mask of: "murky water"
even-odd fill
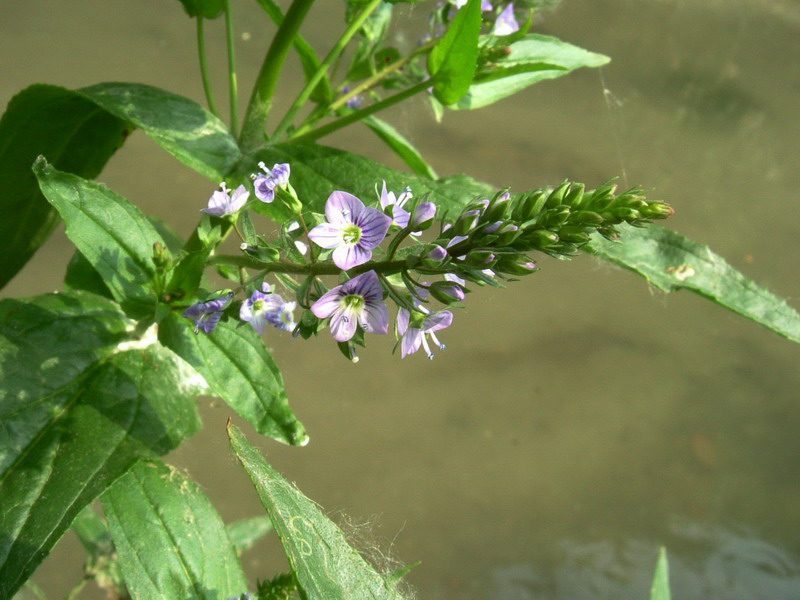
[[[663,296],[632,275],[584,256],[569,263],[542,259],[543,271],[505,290],[479,290],[442,336],[449,348],[430,363],[419,355],[401,362],[387,341],[373,342],[356,367],[343,361],[328,338],[297,344],[271,333],[276,358],[283,367],[294,409],[312,434],[312,444],[299,450],[265,440],[259,443],[274,465],[327,510],[349,515],[369,545],[402,562],[423,561],[408,577],[421,598],[514,600],[645,599],[659,544],[668,547],[676,599],[800,598],[800,414],[797,346],[689,294]],[[797,192],[800,187],[800,8],[791,0],[566,0],[539,25],[539,30],[613,57],[612,65],[543,84],[478,113],[449,113],[438,127],[422,103],[389,115],[444,175],[463,171],[517,190],[574,178],[593,186],[616,174],[675,206],[672,228],[710,245],[741,271],[800,305]],[[202,99],[194,58],[193,29],[174,2],[4,2],[0,30],[0,104],[27,84],[39,81],[76,87],[106,80],[142,81]],[[208,183],[164,155],[140,133],[111,161],[101,180],[187,233],[211,191]],[[169,458],[200,480],[227,520],[259,513],[258,499],[228,453],[223,426],[231,411],[216,403],[204,402],[206,430]],[[5,292],[20,296],[57,289],[67,257],[63,235],[59,233]],[[79,558],[69,535],[36,576],[37,583],[58,598],[78,579]],[[267,43],[258,9],[240,2],[238,22],[252,37],[240,44],[240,86],[246,90]],[[273,538],[245,557],[252,580],[285,568]],[[327,141],[381,160],[393,159],[368,133],[356,128]],[[308,28],[309,39],[330,39],[329,22],[322,14],[340,5],[322,1]],[[223,92],[221,53],[218,94]]]

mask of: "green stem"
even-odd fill
[[[340,97],[330,105],[329,110],[332,112],[338,109],[351,99],[377,84],[388,75],[404,66],[418,55],[432,49],[435,44],[431,43],[416,49],[416,50],[392,63],[374,75],[365,80],[346,94]]]
[[[230,113],[230,129],[231,133],[234,137],[238,137],[238,96],[235,57],[235,37],[230,0],[225,0],[224,8],[226,29],[226,36],[228,55],[229,85]]]
[[[74,587],[70,591],[66,597],[66,600],[73,600],[81,591],[85,586],[89,580],[89,576],[84,576],[84,578]]]
[[[204,20],[202,16],[197,16],[197,43],[201,75],[204,92],[210,110],[218,119],[220,116],[214,97],[208,70],[204,36]]]
[[[267,119],[273,103],[273,99],[279,77],[289,50],[293,44],[308,11],[315,0],[293,0],[272,42],[263,62],[249,101],[240,138],[240,145],[243,151],[248,152],[262,145],[264,138],[264,131]]]
[[[371,0],[351,23],[319,66],[316,72],[307,82],[305,86],[283,118],[275,130],[273,137],[280,138],[290,125],[296,114],[309,98],[317,85],[327,73],[328,69],[341,54],[349,42],[362,26],[366,20],[383,0]]]
[[[345,116],[320,127],[305,132],[301,129],[291,139],[296,142],[311,142],[360,120],[370,115],[385,109],[406,99],[430,87],[432,82],[428,79],[418,83],[400,92],[381,101]]]

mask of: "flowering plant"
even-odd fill
[[[480,109],[540,81],[606,63],[606,58],[531,31],[533,1],[464,1],[436,4],[419,44],[402,52],[387,35],[395,3],[372,0],[347,1],[345,32],[322,60],[299,33],[313,0],[294,0],[285,14],[270,0],[259,1],[277,27],[241,123],[236,110],[235,69],[230,70],[231,115],[226,125],[216,107],[201,45],[201,63],[209,111],[188,99],[142,84],[104,83],[74,91],[37,84],[12,99],[0,124],[4,157],[2,203],[7,215],[0,283],[9,282],[61,219],[77,249],[60,293],[0,302],[0,361],[3,433],[0,443],[0,598],[11,598],[70,526],[92,551],[91,577],[117,597],[234,597],[248,588],[236,549],[242,538],[227,530],[199,487],[158,460],[201,427],[193,399],[202,392],[217,395],[261,434],[287,444],[305,445],[309,436],[289,406],[281,374],[262,338],[279,332],[301,338],[330,334],[341,353],[352,362],[371,335],[395,335],[400,358],[445,347],[437,336],[454,321],[467,293],[477,286],[496,286],[538,272],[537,253],[563,259],[585,251],[637,271],[661,289],[690,289],[798,341],[800,320],[794,311],[735,272],[716,256],[676,233],[649,225],[672,214],[669,204],[648,199],[639,187],[618,193],[613,180],[590,191],[573,181],[527,190],[496,189],[466,176],[439,178],[411,143],[375,114],[417,94],[426,94],[435,112]],[[381,575],[348,546],[341,533],[309,500],[285,482],[230,424],[231,447],[253,481],[290,560],[290,572],[259,584],[259,598],[401,597],[396,577]],[[139,128],[180,161],[211,179],[207,206],[198,198],[199,223],[186,241],[93,178],[134,128]],[[320,138],[357,122],[365,122],[406,164],[411,172],[393,170],[356,154],[316,144]],[[294,48],[305,72],[305,85],[277,125],[267,127],[285,57]],[[230,1],[181,0],[202,34],[203,21],[224,15],[230,24]],[[239,252],[229,252],[222,244],[238,237]],[[104,518],[90,506],[101,497]]]

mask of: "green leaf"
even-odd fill
[[[368,116],[363,120],[364,124],[368,127],[396,153],[408,166],[415,173],[421,177],[425,177],[431,179],[438,179],[437,175],[430,165],[424,159],[417,149],[411,143],[411,142],[392,126],[388,123],[374,116]]]
[[[81,94],[109,112],[143,130],[148,136],[183,163],[215,182],[222,181],[240,155],[237,143],[223,122],[194,101],[158,88],[141,84],[125,83],[103,83],[78,90]]]
[[[218,17],[223,13],[224,7],[224,0],[180,0],[187,14],[192,17],[202,17],[208,19],[214,19]]]
[[[284,479],[270,466],[237,428],[229,426],[228,431],[232,449],[250,477],[277,533],[299,585],[306,598],[332,600],[376,600],[403,599],[394,584],[380,574],[354,549],[347,542],[341,530],[323,514],[317,505]]]
[[[158,335],[161,343],[170,348],[196,369],[207,381],[212,393],[220,397],[240,415],[251,423],[259,433],[291,445],[305,445],[309,440],[303,426],[297,419],[290,409],[281,373],[259,335],[248,325],[231,321],[222,321],[210,335],[194,334],[189,321],[173,314],[160,323]]]
[[[639,229],[628,226],[621,226],[621,243],[610,242],[595,234],[586,250],[596,255],[640,274],[650,283],[659,289],[666,292],[682,289],[692,291],[760,324],[793,341],[800,343],[800,314],[784,301],[745,277],[707,247],[667,229],[656,227]]]
[[[290,162],[292,171],[291,183],[307,210],[320,213],[324,212],[325,201],[333,190],[343,190],[354,194],[368,204],[377,201],[376,184],[379,190],[382,179],[386,181],[388,189],[398,191],[409,185],[416,198],[429,193],[428,200],[437,203],[439,217],[446,213],[458,211],[471,200],[493,194],[493,188],[464,175],[449,177],[435,181],[395,170],[358,155],[316,144],[283,144],[264,148],[253,159],[253,164],[262,159],[268,164]],[[253,208],[279,221],[288,220],[293,216],[277,202],[270,204],[257,203]]]
[[[105,186],[55,169],[40,157],[34,165],[34,171],[39,180],[42,191],[49,202],[58,210],[65,222],[67,235],[98,273],[114,297],[127,308],[138,311],[154,305],[157,297],[150,285],[156,270],[152,261],[153,243],[165,242],[150,222],[138,208]]]
[[[60,169],[89,178],[97,176],[116,149],[122,145],[130,128],[126,122],[108,113],[76,92],[50,85],[33,85],[12,98],[0,122],[0,179],[3,183],[0,193],[0,210],[4,216],[0,221],[0,287],[1,289],[23,266],[47,238],[58,222],[58,214],[45,200],[30,168],[37,156],[44,154]]]
[[[610,59],[603,55],[590,52],[550,36],[535,34],[530,34],[508,46],[510,54],[500,57],[491,67],[478,73],[467,91],[455,105],[448,107],[454,109],[476,109],[491,104],[516,93],[540,81],[561,77],[581,67],[597,67],[607,64]]]
[[[126,584],[133,598],[153,598],[217,600],[238,596],[246,591],[246,581],[239,560],[221,519],[211,503],[195,483],[161,462],[139,462],[103,495],[102,500]]]
[[[26,301],[8,300],[0,301],[0,428],[4,442],[0,450],[0,599],[7,599],[26,580],[79,513],[139,458],[161,455],[173,449],[200,427],[193,397],[202,391],[204,383],[182,360],[150,338],[132,341],[133,324],[113,302],[89,293],[75,292],[35,297]]]
[[[67,266],[64,281],[64,286],[66,290],[78,290],[87,291],[113,300],[113,295],[98,272],[80,251],[76,250]]]
[[[467,4],[458,11],[447,30],[428,56],[427,68],[432,78],[434,96],[445,105],[455,104],[466,92],[469,88],[476,70],[481,22],[481,0],[468,0]]]
[[[671,600],[671,596],[669,584],[668,563],[666,549],[661,546],[651,589],[650,600]]]
[[[249,549],[260,539],[273,529],[270,519],[265,516],[256,516],[239,520],[231,523],[227,525],[228,534],[237,551],[241,553]]]

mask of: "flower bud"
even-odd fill
[[[560,206],[562,203],[566,193],[571,185],[569,181],[565,181],[550,193],[545,203],[545,208],[554,208]]]
[[[429,289],[430,293],[435,299],[444,304],[450,304],[463,301],[465,296],[464,289],[459,284],[448,281],[439,281],[430,285]]]
[[[517,276],[524,276],[532,273],[536,271],[537,265],[523,256],[509,256],[507,255],[500,258],[494,267],[495,271]]]
[[[434,261],[441,262],[445,260],[448,254],[446,249],[439,245],[435,245],[429,253],[426,258]]]
[[[513,242],[520,236],[522,232],[518,226],[510,223],[505,225],[500,229],[498,230],[496,244],[498,246],[505,246],[509,245]]]
[[[166,268],[167,269],[171,268],[172,264],[172,259],[168,250],[161,242],[155,242],[153,245],[153,255],[152,260],[156,267],[160,269]]]
[[[544,229],[536,229],[526,234],[526,241],[534,248],[541,249],[545,249],[559,242],[559,236],[554,232]]]
[[[568,221],[571,213],[569,206],[564,205],[554,209],[548,210],[541,224],[548,228],[553,228],[561,226]]]
[[[666,218],[674,214],[674,209],[668,204],[660,202],[652,202],[643,207],[640,212],[647,218],[652,219],[661,219]]]
[[[563,203],[569,205],[574,209],[580,207],[582,203],[583,199],[584,191],[584,184],[577,184],[570,189],[564,198]]]
[[[582,225],[595,227],[601,225],[604,221],[603,217],[596,212],[588,211],[580,211],[572,213],[570,221],[574,223],[577,223]]]
[[[416,206],[413,212],[411,226],[416,231],[422,231],[427,229],[432,225],[437,209],[435,202],[425,202]]]
[[[473,209],[463,212],[454,225],[454,232],[457,236],[464,235],[474,230],[478,223],[482,212],[478,209]]]
[[[559,229],[559,237],[562,241],[574,244],[581,245],[590,242],[590,236],[583,227],[566,226]]]
[[[464,261],[466,263],[473,266],[484,268],[489,267],[496,261],[496,255],[488,250],[482,249],[480,250],[473,250],[468,253]]]
[[[514,210],[514,217],[520,221],[526,221],[535,218],[541,211],[546,201],[547,197],[546,193],[540,189],[527,196],[524,200],[520,202],[518,210]]]

